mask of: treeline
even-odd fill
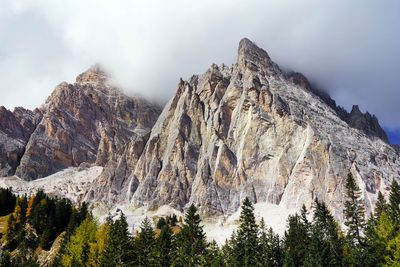
[[[82,204],[79,208],[74,207],[69,200],[62,198],[51,198],[42,191],[38,191],[37,194],[30,197],[24,196],[16,197],[7,189],[0,189],[0,210],[4,216],[8,212],[12,211],[8,216],[5,231],[2,236],[2,240],[0,266],[40,266],[34,252],[39,248],[45,250],[49,250],[54,241],[60,234],[64,232],[72,234],[75,230],[88,215],[87,204]]]
[[[86,206],[70,209],[68,224],[60,228],[56,222],[56,205],[60,200],[52,200],[44,195],[39,203],[46,198],[46,203],[54,201],[54,216],[49,212],[45,213],[46,222],[34,222],[33,208],[28,215],[28,208],[32,198],[28,201],[25,215],[26,221],[40,233],[42,241],[46,229],[53,229],[46,244],[50,244],[57,234],[64,232],[60,248],[51,266],[400,266],[400,186],[393,180],[388,203],[379,192],[375,211],[366,219],[361,193],[352,175],[349,174],[346,181],[346,199],[344,207],[345,225],[344,229],[337,223],[325,203],[316,199],[311,214],[304,206],[299,214],[289,216],[287,229],[282,237],[274,233],[271,228],[266,228],[263,218],[258,224],[254,215],[254,207],[247,197],[243,203],[238,228],[221,248],[214,242],[207,242],[196,207],[192,205],[186,210],[184,220],[173,215],[158,219],[153,229],[153,223],[147,218],[143,221],[139,230],[132,235],[128,230],[127,220],[123,213],[115,220],[109,216],[101,226],[87,210]],[[23,210],[22,200],[17,197],[13,215],[19,210],[18,205]],[[31,258],[29,264],[38,264]],[[50,223],[54,227],[45,227]],[[4,255],[0,260],[4,261]]]

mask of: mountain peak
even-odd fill
[[[79,83],[105,83],[109,77],[109,74],[104,71],[103,67],[99,64],[94,64],[87,70],[76,77],[76,82]]]
[[[253,42],[247,38],[243,38],[239,43],[238,52],[238,62],[239,66],[243,69],[249,69],[253,71],[257,71],[261,69],[274,70],[274,72],[280,72],[279,68],[271,59],[266,51],[259,47]]]

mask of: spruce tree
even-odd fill
[[[155,234],[150,221],[147,216],[142,222],[140,229],[140,233],[136,241],[135,242],[135,247],[138,252],[137,260],[137,264],[140,266],[148,266],[152,260],[151,258],[150,260],[150,253],[153,251],[155,242]]]
[[[349,258],[348,256],[349,263],[353,264],[356,266],[364,266],[364,254],[365,242],[363,234],[365,228],[364,209],[364,205],[361,199],[361,191],[357,185],[351,173],[349,173],[345,184],[346,190],[346,197],[344,213],[345,217],[345,224],[348,228],[346,239],[347,239],[347,246],[349,250]]]
[[[260,247],[260,254],[259,256],[260,260],[259,264],[263,266],[281,266],[283,257],[280,242],[279,235],[275,235],[272,228],[266,229],[263,217],[260,222],[260,235],[259,239]]]
[[[383,264],[384,260],[384,255],[385,247],[379,239],[377,232],[377,228],[378,228],[381,220],[382,214],[387,214],[387,204],[381,192],[379,190],[374,212],[370,216],[367,222],[365,230],[365,264],[368,266],[377,266]]]
[[[387,213],[388,206],[384,197],[382,193],[379,190],[378,195],[376,205],[375,204],[374,216],[377,221],[379,221],[380,217],[382,213],[383,212]]]
[[[123,266],[136,265],[137,263],[136,251],[133,249],[131,237],[128,230],[128,226],[125,215],[121,212],[119,219],[113,221],[110,216],[106,220],[107,225],[109,225],[110,237],[105,244],[102,256],[107,262],[105,265],[112,266]]]
[[[284,266],[302,266],[307,258],[309,252],[310,236],[310,223],[308,222],[306,214],[308,214],[304,206],[302,209],[301,215],[296,214],[294,215],[290,215],[288,219],[288,228],[285,232],[284,247],[285,252],[284,261]]]
[[[204,259],[204,264],[202,264],[202,266],[213,267],[221,267],[225,266],[224,257],[224,256],[217,244],[215,240],[214,240],[209,244],[209,248],[207,253]]]
[[[173,232],[170,225],[166,224],[162,226],[160,233],[157,238],[155,242],[155,246],[150,256],[150,265],[159,266],[170,266],[172,262],[173,242]]]
[[[237,232],[233,231],[229,240],[227,238],[225,242],[225,243],[222,247],[222,253],[224,257],[224,262],[226,266],[238,266],[239,264],[237,261],[236,263],[237,257],[235,257],[233,248],[236,247],[237,240],[236,233]]]
[[[317,198],[315,201],[316,206],[315,207],[313,221],[311,229],[311,237],[310,248],[307,259],[307,265],[316,266],[342,266],[343,244],[339,234],[339,228],[337,224],[324,202],[320,202]]]
[[[400,186],[394,178],[391,185],[391,189],[389,197],[388,214],[390,218],[396,225],[400,225]]]
[[[250,200],[246,197],[242,204],[241,210],[241,214],[239,220],[240,224],[237,233],[237,242],[233,248],[233,252],[237,263],[241,266],[255,266],[259,264],[259,253],[258,226],[255,219],[254,212],[254,208]]]
[[[200,225],[201,221],[200,217],[197,212],[197,208],[192,204],[186,212],[184,221],[183,226],[181,230],[178,234],[175,244],[176,248],[173,263],[174,266],[197,266],[201,264],[202,258],[206,255],[207,251],[207,244],[205,234],[203,230],[203,226]]]

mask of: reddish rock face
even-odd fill
[[[1,172],[2,176],[15,174],[26,180],[31,180],[43,177],[70,166],[77,166],[84,162],[93,163],[103,166],[111,159],[115,158],[117,154],[122,152],[125,145],[134,135],[150,131],[160,112],[160,108],[142,99],[129,97],[108,83],[108,76],[96,65],[78,76],[75,84],[62,83],[55,89],[40,110],[30,111],[18,108],[12,113],[4,108],[0,108],[0,126],[2,139],[0,143],[1,163]]]

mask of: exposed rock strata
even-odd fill
[[[0,177],[14,175],[15,172],[25,151],[26,146],[30,136],[36,127],[42,116],[41,111],[37,109],[33,111],[27,110],[21,107],[18,107],[12,112],[3,107],[0,107]]]
[[[59,84],[38,112],[40,119],[32,112],[21,110],[14,111],[15,115],[5,111],[0,114],[6,119],[1,119],[4,123],[1,128],[4,132],[14,134],[15,145],[11,149],[8,142],[1,142],[8,157],[2,157],[2,160],[11,158],[9,170],[16,170],[16,175],[26,180],[31,180],[47,176],[57,171],[70,166],[79,166],[82,162],[94,163],[103,167],[109,160],[115,160],[119,154],[123,152],[126,145],[133,136],[144,138],[155,122],[160,112],[160,108],[142,99],[129,97],[108,83],[108,76],[97,66],[95,66],[78,76],[74,84],[63,83]],[[11,175],[14,171],[8,171],[2,165],[3,175]]]
[[[237,210],[243,198],[248,196],[255,202],[265,202],[277,204],[287,208],[299,208],[303,203],[309,208],[316,197],[326,202],[338,218],[342,219],[345,179],[349,171],[353,173],[364,193],[365,205],[369,211],[374,204],[378,190],[387,193],[389,182],[400,177],[400,162],[398,150],[388,144],[387,138],[376,118],[368,113],[363,114],[356,105],[350,113],[341,108],[326,93],[315,89],[301,73],[285,73],[274,63],[266,52],[247,39],[239,43],[238,62],[230,67],[213,65],[203,75],[195,75],[187,81],[180,81],[173,97],[164,108],[161,114],[159,108],[141,99],[127,97],[109,84],[107,75],[96,67],[78,76],[75,84],[61,83],[42,107],[34,112],[18,109],[12,113],[0,108],[0,150],[2,175],[11,175],[16,170],[17,175],[27,180],[45,176],[68,166],[77,166],[84,162],[94,163],[105,168],[87,190],[84,200],[114,203],[131,203],[135,206],[160,206],[166,203],[181,209],[191,202],[201,206],[203,211],[212,214],[232,214]]]
[[[311,90],[306,79],[294,80],[281,71],[265,52],[247,39],[240,41],[238,62],[231,67],[212,65],[204,75],[195,75],[187,81],[180,81],[173,97],[168,103],[153,128],[149,139],[143,149],[143,142],[132,140],[125,154],[106,168],[102,179],[93,186],[88,198],[132,203],[136,206],[169,204],[179,207],[195,202],[210,214],[230,214],[236,211],[242,199],[247,195],[255,202],[270,202],[294,209],[305,203],[309,208],[316,197],[326,202],[340,220],[343,205],[344,181],[349,171],[353,172],[360,186],[364,190],[365,204],[369,210],[374,203],[377,190],[386,191],[389,182],[400,175],[400,160],[394,149],[383,140],[368,132],[369,127],[379,132],[380,127],[372,116],[372,126],[369,117],[352,110],[347,121],[337,113],[337,107]],[[137,157],[142,148],[144,153]]]

